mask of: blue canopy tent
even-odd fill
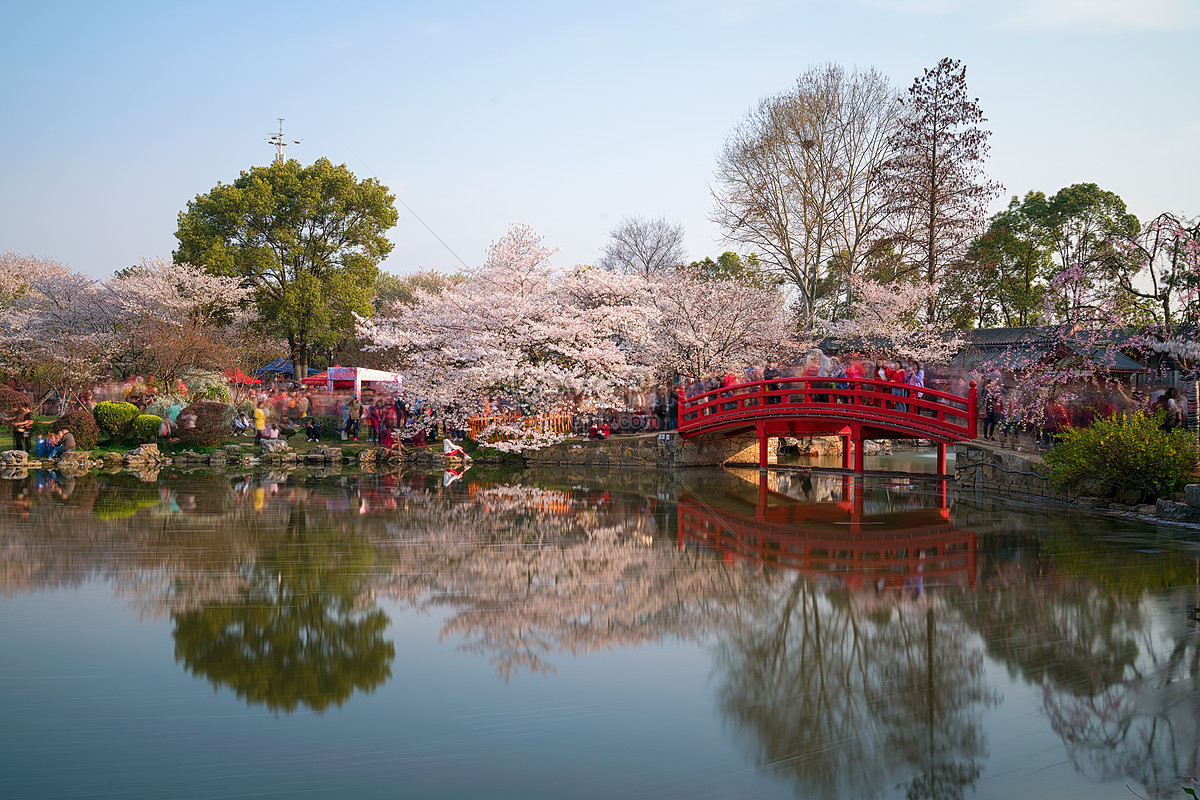
[[[294,371],[293,360],[288,357],[280,357],[266,365],[253,371],[256,375],[267,374],[282,374],[293,375]],[[309,367],[307,370],[308,374],[315,374],[319,371],[314,368]]]

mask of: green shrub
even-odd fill
[[[191,404],[182,410],[177,421],[179,425],[178,434],[181,443],[185,445],[204,446],[213,446],[223,443],[232,433],[232,422],[235,412],[233,406],[224,403],[203,401]],[[184,427],[184,417],[190,414],[196,414],[195,426],[190,428]]]
[[[340,433],[343,424],[341,416],[331,415],[322,415],[315,418],[320,430],[320,438],[325,440],[340,439]]]
[[[76,441],[76,447],[80,450],[92,450],[96,445],[99,432],[99,428],[93,414],[85,410],[76,410],[68,413],[52,423],[49,429],[53,432],[64,429],[70,430]]]
[[[125,402],[104,401],[96,404],[92,412],[99,429],[107,435],[111,441],[120,441],[126,438],[134,419],[142,413],[136,405]]]
[[[159,432],[162,422],[162,418],[152,414],[141,414],[133,422],[130,437],[131,441],[136,444],[145,444],[157,442]]]
[[[1094,422],[1086,428],[1068,428],[1060,433],[1058,443],[1044,454],[1051,481],[1057,487],[1075,486],[1097,496],[1112,496],[1131,489],[1156,498],[1179,490],[1189,482],[1197,456],[1195,441],[1187,430],[1178,429],[1168,432],[1161,429],[1159,421],[1139,411],[1128,415],[1117,414]]]

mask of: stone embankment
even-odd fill
[[[1140,502],[1142,492],[1134,490],[1114,498],[1098,497],[1088,494],[1088,486],[1061,488],[1054,487],[1048,477],[1048,469],[1040,455],[1034,452],[1017,452],[976,440],[955,445],[955,478],[957,486],[962,489],[1045,498],[1086,507],[1136,513],[1174,522],[1200,523],[1200,485],[1189,485],[1178,497],[1161,498],[1154,504]]]
[[[718,466],[732,463],[758,465],[758,440],[751,434],[727,438],[721,435],[699,436],[688,440],[686,447],[679,434],[674,431],[617,436],[609,439],[571,440],[525,453],[526,463],[532,467],[557,466],[614,466],[679,468],[684,467]],[[769,448],[768,463],[777,464],[775,448]]]
[[[124,453],[107,452],[92,460],[90,451],[73,451],[55,459],[36,459],[20,449],[0,452],[0,477],[14,479],[26,477],[30,469],[48,469],[70,476],[81,476],[93,468],[109,472],[128,471],[153,480],[164,466],[171,466],[180,469],[206,469],[221,472],[233,466],[260,466],[267,469],[283,470],[304,468],[316,472],[340,472],[344,465],[354,465],[365,471],[377,471],[402,462],[432,466],[447,463],[462,463],[455,459],[446,460],[442,453],[431,450],[411,450],[399,453],[378,448],[367,448],[354,453],[344,453],[340,447],[318,445],[306,451],[293,451],[286,440],[265,440],[256,454],[249,445],[230,445],[205,453],[188,450],[176,451],[168,456],[160,451],[156,444],[145,444]]]

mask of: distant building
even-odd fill
[[[1115,378],[1130,385],[1137,385],[1139,377],[1151,372],[1147,366],[1109,345],[1127,338],[1127,332],[1115,331],[1110,335],[1080,331],[1077,326],[1056,325],[958,330],[954,332],[966,345],[950,362],[950,369],[966,372],[979,372],[992,369],[999,370],[1006,378],[1040,364],[1068,370],[1075,364],[1086,365],[1089,371],[1096,364]]]

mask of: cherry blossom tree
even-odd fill
[[[404,363],[400,365],[408,389],[436,403],[478,407],[486,397],[503,396],[537,409],[564,393],[605,394],[614,387],[641,380],[645,371],[628,360],[623,343],[639,321],[635,297],[641,284],[635,278],[579,268],[564,273],[549,264],[553,253],[528,226],[516,225],[489,249],[487,260],[462,282],[435,293],[418,289],[414,294],[415,305],[394,307],[395,316],[360,321],[360,333],[378,348],[395,348]]]
[[[1076,262],[1052,277],[1044,315],[1051,318],[1055,314],[1054,302],[1074,298],[1066,313],[1071,322],[1051,329],[1051,339],[1059,345],[1056,352],[1020,373],[1006,403],[1006,414],[1016,420],[1036,425],[1042,422],[1046,403],[1085,384],[1106,389],[1114,395],[1120,390],[1110,370],[1123,351],[1150,362],[1166,361],[1184,373],[1194,375],[1200,363],[1200,349],[1193,332],[1200,315],[1200,223],[1170,214],[1162,214],[1131,235],[1115,233],[1094,248],[1104,253],[1103,262],[1116,278],[1115,284],[1097,291],[1087,266]]]
[[[681,269],[651,285],[650,299],[654,312],[640,345],[642,356],[664,380],[678,373],[696,379],[733,370],[741,370],[750,362],[786,358],[807,349],[807,342],[800,342],[796,334],[793,317],[782,294],[774,287],[761,287],[737,279],[714,278],[697,269]]]
[[[51,259],[24,256],[6,250],[0,257],[0,291],[4,305],[0,310],[0,346],[9,369],[33,373],[65,396],[68,391],[95,379],[104,372],[115,343],[109,294],[103,285]]]
[[[238,278],[213,275],[193,265],[155,258],[142,260],[139,265],[119,272],[105,284],[112,297],[115,331],[124,335],[119,360],[125,368],[153,374],[169,385],[190,370],[221,370],[250,367],[239,355],[245,352],[253,353],[255,364],[268,360],[282,349],[281,342],[265,348],[258,346],[257,326],[246,306],[251,294]]]
[[[924,363],[945,364],[962,348],[962,340],[953,334],[942,331],[924,321],[923,315],[938,289],[938,284],[879,283],[859,276],[852,283],[854,298],[850,308],[850,315],[840,320],[825,323],[824,327],[829,336],[860,343],[865,348],[885,352],[894,357],[916,359]]]
[[[484,265],[467,273],[465,280],[440,286],[438,291],[415,290],[412,303],[394,305],[389,316],[360,320],[360,333],[374,348],[394,351],[408,391],[439,407],[454,407],[463,415],[479,410],[488,398],[507,399],[532,412],[551,409],[568,400],[615,406],[622,390],[680,374],[703,376],[741,366],[753,358],[780,357],[793,345],[793,326],[783,296],[773,287],[763,287],[682,267],[651,281],[639,275],[580,266],[560,270],[549,263],[553,253],[528,226],[517,225],[491,247]]]

